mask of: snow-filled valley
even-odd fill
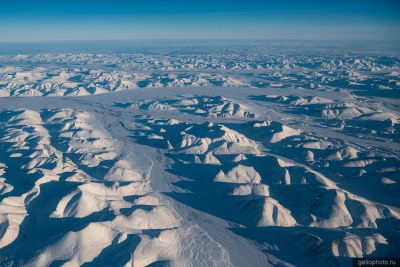
[[[350,266],[353,257],[395,257],[400,253],[400,55],[318,51],[305,53],[290,50],[270,51],[262,47],[247,49],[150,53],[47,53],[16,55],[0,55],[0,266],[333,266]]]

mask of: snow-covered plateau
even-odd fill
[[[45,53],[0,55],[0,266],[258,266],[350,266],[353,257],[395,257],[400,253],[400,56],[375,53],[276,51],[252,46],[252,50],[228,50],[139,53]]]

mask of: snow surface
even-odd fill
[[[396,56],[349,53],[334,54],[268,51],[261,47],[252,50],[234,51],[221,49],[215,52],[124,54],[93,54],[89,53],[10,55],[0,55],[0,266],[316,266],[349,266],[353,257],[397,256],[400,246],[400,100],[400,58]]]

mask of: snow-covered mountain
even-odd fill
[[[349,266],[353,257],[396,257],[400,247],[400,94],[400,57],[385,55],[269,52],[261,47],[254,51],[171,54],[56,54],[0,55],[0,266]]]

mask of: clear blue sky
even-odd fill
[[[339,39],[400,40],[400,0],[242,0],[140,0],[0,0],[0,41],[88,40],[139,39]]]

